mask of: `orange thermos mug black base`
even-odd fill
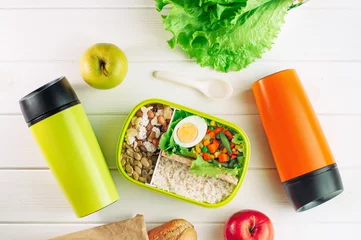
[[[317,206],[331,199],[340,194],[343,190],[343,185],[339,171],[316,115],[295,70],[289,69],[271,75],[257,81],[252,86],[256,102],[278,172],[286,192],[296,211],[299,212],[307,210]]]
[[[301,212],[310,209],[319,205],[335,197],[340,194],[343,190],[343,186],[340,174],[337,167],[337,164],[333,164],[322,168],[300,176],[289,180],[282,183],[288,196],[292,202],[296,211]]]

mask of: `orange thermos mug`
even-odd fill
[[[259,80],[252,85],[253,91],[264,129],[268,139],[274,160],[283,186],[296,211],[299,212],[307,210],[317,206],[333,198],[343,191],[343,186],[340,174],[331,151],[316,115],[295,70],[289,69],[271,75]]]

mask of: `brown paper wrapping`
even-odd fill
[[[134,218],[104,225],[86,230],[81,231],[50,239],[53,240],[148,240],[148,237],[143,215],[137,215]]]

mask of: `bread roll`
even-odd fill
[[[185,220],[181,219],[175,219],[173,220],[153,229],[148,232],[148,234],[149,240],[197,240],[197,234],[192,224]]]

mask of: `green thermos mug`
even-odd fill
[[[104,157],[86,114],[73,88],[65,77],[61,77],[39,88],[22,98],[19,103],[26,122],[42,153],[45,158],[50,169],[68,200],[74,211],[78,217],[83,217],[103,208],[118,200],[119,196]]]

